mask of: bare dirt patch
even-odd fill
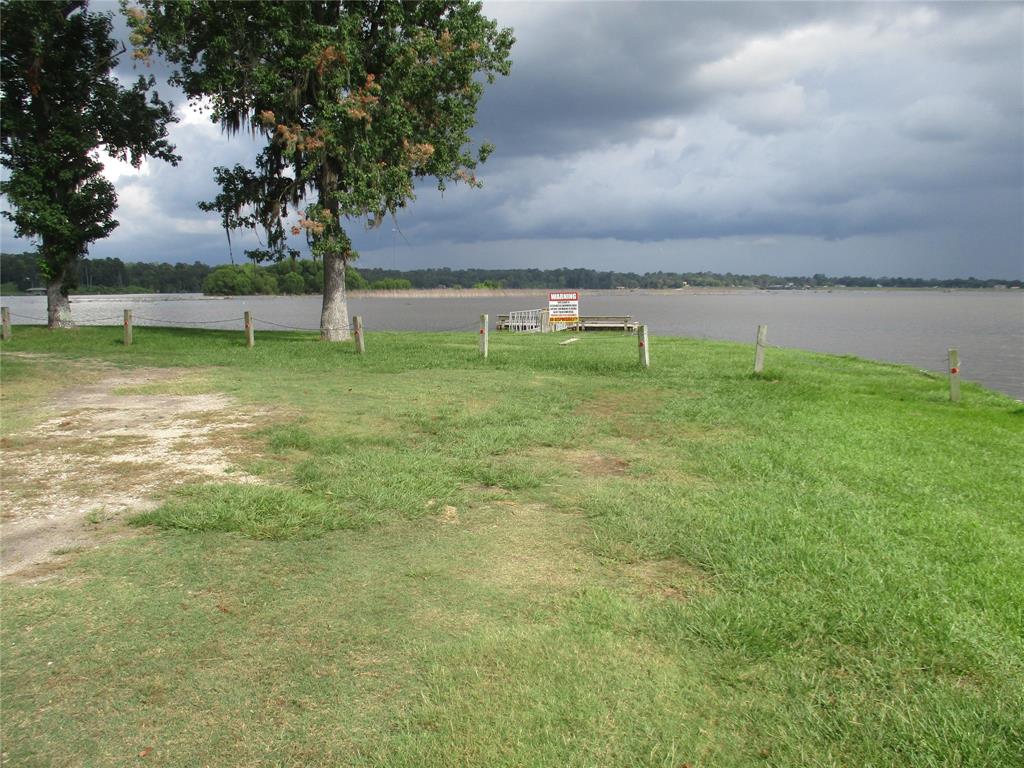
[[[712,590],[710,575],[701,569],[678,558],[667,558],[663,559],[643,561],[622,565],[622,574],[633,586],[634,590],[642,596],[685,602],[697,596],[710,594]]]
[[[629,474],[630,462],[623,458],[604,452],[593,450],[571,449],[542,446],[533,447],[521,452],[520,456],[545,465],[556,466],[580,475],[592,477],[623,476]]]
[[[0,466],[3,481],[0,490],[0,572],[3,576],[51,572],[47,565],[68,554],[130,533],[122,524],[125,515],[155,507],[157,495],[174,485],[197,480],[229,477],[235,482],[252,482],[257,479],[240,471],[237,466],[253,416],[223,394],[133,394],[142,391],[178,390],[197,374],[179,369],[108,370],[103,376],[49,395],[42,405],[47,415],[42,422],[5,436]],[[75,379],[75,367],[66,367],[69,379]]]
[[[627,474],[630,466],[626,460],[615,456],[611,456],[591,451],[569,451],[566,457],[569,462],[576,467],[581,474],[593,476],[621,476]]]
[[[658,436],[663,431],[656,418],[668,396],[665,392],[654,390],[642,391],[605,391],[596,393],[592,398],[580,404],[578,411],[588,419],[605,422],[613,435],[640,440]]]
[[[476,555],[463,560],[459,571],[465,576],[487,582],[512,591],[533,593],[551,591],[565,592],[583,583],[584,573],[593,563],[578,544],[583,535],[583,522],[579,517],[555,511],[543,504],[526,504],[510,501],[498,503],[490,508],[485,507],[478,516],[468,521],[465,530],[467,537],[478,542],[474,548]]]

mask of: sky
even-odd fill
[[[417,186],[417,201],[375,230],[356,220],[347,225],[363,266],[409,269],[432,266],[502,268],[585,267],[604,270],[945,277],[1024,278],[1024,3],[997,3],[485,2],[483,12],[515,30],[512,73],[486,89],[473,136],[498,148],[479,172],[484,188],[450,187],[443,195],[428,181]],[[89,255],[135,261],[229,261],[228,244],[216,214],[202,213],[195,202],[214,197],[213,165],[252,164],[258,146],[243,133],[230,138],[168,87],[160,93],[174,101],[182,118],[169,135],[184,160],[175,168],[155,160],[138,169],[111,161],[106,172],[119,190],[118,230],[92,246]],[[4,251],[26,250],[5,221],[0,232]],[[235,259],[256,241],[233,234]],[[120,74],[137,78],[129,61],[126,56]],[[292,245],[309,252],[300,237]]]

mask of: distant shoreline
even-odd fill
[[[451,288],[409,289],[381,291],[349,291],[347,295],[352,298],[455,298],[464,297],[471,298],[514,297],[536,296],[545,298],[550,290],[569,290],[588,295],[621,295],[625,294],[656,295],[687,294],[737,294],[762,292],[756,288],[722,288],[703,287],[672,289],[653,289],[647,288],[625,289],[592,289],[551,287],[547,288],[497,289]]]
[[[606,289],[566,288],[486,289],[453,289],[443,288],[378,291],[348,291],[347,296],[351,298],[444,298],[473,297],[477,298],[534,296],[545,297],[549,290],[573,290],[585,295],[722,295],[865,292],[937,292],[950,293],[962,291],[1003,293],[1021,290],[1016,288],[955,288],[933,287],[829,287],[782,289],[765,289],[754,287],[686,287],[661,289],[649,288]]]
[[[477,298],[546,296],[549,290],[572,290],[588,295],[715,295],[876,292],[981,292],[1002,293],[1022,291],[1014,286],[1004,288],[984,287],[960,287],[950,288],[937,286],[917,287],[878,286],[866,287],[852,286],[799,288],[715,287],[693,287],[679,288],[633,288],[611,289],[579,288],[528,288],[506,289],[446,288],[420,288],[393,290],[347,290],[348,298],[366,299],[377,298]],[[238,298],[296,298],[323,295],[319,294],[258,294],[220,295],[191,292],[169,293],[152,292],[134,293],[72,293],[70,301],[93,300],[114,297],[128,298],[141,296],[168,298],[181,296],[214,300]],[[0,298],[26,298],[34,296],[45,299],[45,294],[35,293],[0,294]]]

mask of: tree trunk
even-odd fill
[[[325,253],[324,258],[324,285],[321,321],[321,339],[325,341],[346,341],[351,338],[346,298],[345,271],[347,260],[342,253]]]
[[[71,309],[65,285],[65,277],[67,268],[47,282],[47,323],[50,330],[61,328],[75,328],[71,315]]]

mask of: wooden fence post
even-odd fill
[[[125,346],[130,346],[133,342],[133,323],[132,310],[128,309],[125,309],[123,315],[123,321],[124,331],[123,342]]]
[[[960,402],[960,367],[958,350],[952,347],[948,352],[949,376],[949,394],[951,402]]]
[[[640,364],[644,369],[648,369],[650,365],[648,330],[647,325],[639,325],[637,334]]]
[[[353,316],[353,331],[357,354],[365,354],[365,341],[363,327],[363,321],[361,316]]]
[[[251,312],[246,310],[244,313],[244,325],[246,336],[246,344],[248,348],[254,348],[254,327]]]
[[[757,331],[754,368],[754,373],[757,374],[763,372],[764,364],[764,350],[766,345],[767,329],[767,325],[759,325]]]
[[[551,332],[551,326],[549,312],[547,309],[542,309],[540,313],[540,333],[546,333]]]
[[[9,307],[3,306],[5,307],[0,307],[0,321],[2,321],[2,332],[0,332],[0,339],[7,341],[11,339],[11,333],[10,314]]]
[[[483,313],[480,317],[479,346],[480,356],[485,359],[488,359],[489,345],[489,315]]]

